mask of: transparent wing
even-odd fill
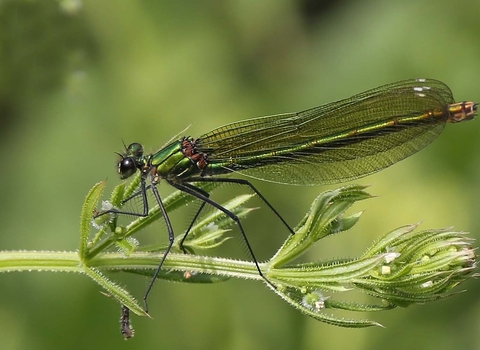
[[[343,100],[299,112],[251,119],[226,125],[216,129],[200,137],[197,143],[197,149],[207,154],[210,174],[215,174],[239,171],[253,177],[274,182],[294,184],[328,184],[352,180],[380,170],[411,155],[426,146],[440,134],[448,117],[448,105],[454,102],[450,89],[444,84],[435,80],[422,79],[401,81],[373,89]]]

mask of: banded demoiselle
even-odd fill
[[[356,179],[379,171],[419,151],[435,139],[442,131],[446,123],[456,123],[472,119],[477,111],[477,103],[467,101],[455,103],[451,90],[442,82],[430,79],[413,79],[396,82],[372,89],[349,98],[296,113],[289,113],[250,119],[225,125],[196,138],[184,137],[172,142],[153,154],[145,154],[142,144],[132,143],[126,148],[118,163],[118,172],[123,180],[140,170],[141,174],[140,190],[134,196],[140,195],[143,201],[143,213],[137,213],[111,209],[98,215],[109,213],[148,216],[149,206],[146,193],[150,188],[163,214],[168,232],[169,242],[144,296],[145,309],[148,313],[147,297],[174,243],[174,231],[157,187],[162,179],[178,190],[183,191],[203,201],[183,239],[182,244],[200,212],[207,203],[226,214],[237,224],[258,272],[270,286],[275,287],[263,274],[241,223],[237,216],[210,198],[209,193],[194,185],[203,182],[233,183],[247,186],[260,197],[293,235],[293,230],[276,210],[249,180],[253,178],[284,184],[309,185],[332,184]],[[248,178],[229,178],[225,176],[231,174],[244,173]]]

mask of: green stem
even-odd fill
[[[241,278],[255,280],[261,280],[255,265],[251,262],[215,257],[186,254],[175,254],[173,253],[168,255],[163,266],[165,270],[185,271],[215,275]],[[121,253],[110,253],[100,254],[89,262],[91,266],[101,269],[119,269],[126,270],[131,269],[135,270],[142,269],[154,270],[158,267],[158,263],[164,252],[151,253],[141,252],[136,252],[131,254],[127,258]]]
[[[80,260],[77,252],[66,252],[44,251],[4,251],[0,253],[0,272],[21,271],[52,271],[79,272],[83,272],[82,262]]]
[[[43,271],[84,272],[84,266],[79,257],[78,253],[74,252],[30,251],[17,251],[7,252],[0,252],[0,272],[19,271]],[[256,280],[262,280],[253,263],[229,259],[185,254],[169,254],[164,266],[166,270],[186,271]],[[104,270],[134,270],[139,269],[156,270],[158,262],[164,252],[150,253],[136,252],[127,257],[122,253],[103,253],[88,261],[88,267]]]

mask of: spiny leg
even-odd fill
[[[131,195],[127,198],[122,200],[122,204],[124,204],[128,202],[134,198],[137,197],[150,189],[152,185],[147,185],[144,190],[141,189],[137,191]]]
[[[166,259],[173,245],[174,241],[174,233],[172,225],[166,210],[162,201],[158,190],[156,186],[152,184],[151,189],[158,204],[160,208],[166,224],[168,233],[169,243],[162,257],[148,286],[143,298],[144,303],[145,311],[148,315],[148,306],[147,299],[156,279],[157,278]],[[154,183],[154,176],[152,173],[152,183]]]
[[[146,183],[146,176],[142,176],[140,187],[140,190],[122,202],[125,203],[138,196],[141,195],[143,204],[143,212],[139,213],[126,211],[122,211],[117,209],[111,209],[98,214],[96,217],[110,213],[143,217],[148,216],[149,208],[148,198],[146,192],[147,189],[151,189],[160,208],[166,224],[169,238],[169,243],[154,273],[153,277],[148,286],[143,298],[145,311],[148,315],[148,307],[147,298],[162,267],[174,243],[174,232],[168,215],[162,201],[156,185],[157,181],[154,174],[151,174],[151,184],[147,186]]]
[[[144,217],[148,216],[149,209],[148,198],[147,200],[146,190],[156,186],[150,185],[146,186],[146,177],[142,176],[140,186],[140,190],[136,192],[136,193],[125,200],[122,201],[122,205],[141,194],[143,205],[143,212],[141,213],[127,211],[123,211],[118,209],[110,209],[102,212],[94,216],[94,219],[109,213],[124,215],[130,215],[140,217]]]
[[[272,282],[267,279],[261,270],[256,257],[249,241],[244,230],[240,220],[237,215],[232,212],[198,191],[199,189],[192,185],[186,186],[186,183],[173,183],[172,181],[171,185],[178,189],[195,197],[221,211],[233,220],[237,225],[247,246],[247,248],[253,260],[257,270],[259,274],[264,280],[267,283],[274,289],[276,289],[276,287]]]
[[[232,183],[247,186],[256,194],[260,197],[260,198],[272,211],[281,221],[292,235],[295,234],[294,230],[290,226],[283,218],[279,213],[269,202],[255,187],[254,185],[247,180],[244,179],[226,178],[202,177],[192,177],[185,181],[192,182],[213,182],[228,183]]]
[[[179,246],[180,248],[183,252],[185,254],[187,253],[184,247],[184,243],[194,224],[198,218],[200,214],[204,208],[207,202],[203,201],[202,202],[199,208],[191,221],[191,222],[184,235],[180,242]],[[209,198],[210,194],[202,189],[187,183],[183,183],[183,186],[187,187],[193,190],[198,192],[204,196],[208,198]],[[169,182],[173,187],[175,185]]]

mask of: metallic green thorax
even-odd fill
[[[156,174],[161,178],[167,178],[174,181],[177,179],[185,179],[196,175],[200,175],[202,169],[194,159],[200,157],[194,155],[192,148],[195,141],[189,138],[184,138],[184,139],[176,141],[172,143],[155,153],[147,157],[146,161],[147,164],[156,169]]]

